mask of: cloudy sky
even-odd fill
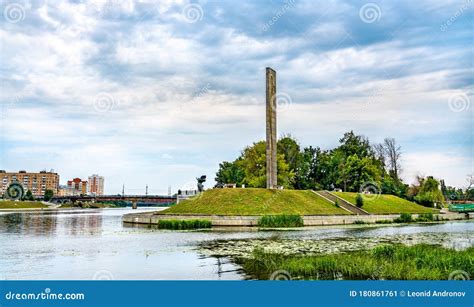
[[[97,173],[106,176],[106,193],[121,192],[123,183],[127,193],[144,193],[147,183],[150,193],[166,193],[169,185],[173,191],[195,184],[195,177],[206,174],[210,180],[206,185],[211,187],[219,161],[235,159],[244,146],[265,138],[265,67],[270,66],[277,70],[278,106],[278,135],[291,134],[304,146],[319,146],[324,149],[334,148],[344,132],[351,130],[369,137],[372,142],[380,142],[386,137],[394,137],[403,148],[403,176],[409,184],[417,173],[445,179],[448,185],[466,186],[466,176],[473,172],[474,34],[473,1],[302,1],[127,1],[1,1],[0,56],[0,99],[0,168],[11,171],[53,169],[60,173],[62,183],[69,179]]]

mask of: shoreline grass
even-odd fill
[[[450,274],[455,271],[462,271],[472,276],[474,272],[474,264],[473,260],[474,246],[462,251],[458,251],[437,246],[422,244],[412,246],[394,245],[381,245],[371,250],[365,251],[359,251],[329,255],[311,256],[292,255],[290,256],[268,253],[258,249],[254,251],[253,256],[249,259],[241,258],[236,261],[242,265],[245,272],[254,278],[261,279],[269,279],[272,273],[281,270],[288,272],[292,279],[315,280],[319,279],[328,280],[335,279],[358,280],[377,279],[400,280],[444,280],[449,279]]]
[[[298,215],[268,215],[266,216],[262,216],[258,221],[258,227],[267,228],[276,228],[297,227],[304,227],[304,222],[302,217]]]
[[[203,229],[212,227],[212,225],[211,221],[207,220],[200,219],[186,220],[164,219],[165,220],[160,220],[158,223],[158,227],[159,229],[182,230]]]

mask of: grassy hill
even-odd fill
[[[419,205],[404,199],[398,197],[393,195],[386,195],[382,194],[378,196],[373,195],[368,197],[363,195],[364,200],[364,204],[362,208],[366,211],[372,214],[387,214],[410,213],[421,213],[436,212],[437,210]],[[334,194],[346,200],[355,205],[357,193],[349,192],[331,192]]]
[[[242,189],[239,188],[235,189],[214,189],[205,191],[200,195],[189,200],[183,201],[178,204],[158,213],[159,214],[176,214],[243,215],[271,215],[286,214],[309,215],[343,215],[351,213],[338,207],[310,191],[300,190],[273,190],[249,188]]]
[[[38,201],[16,201],[4,200],[0,200],[0,209],[22,209],[43,208],[47,208],[47,206]]]

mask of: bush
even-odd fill
[[[335,203],[335,206],[339,208],[340,207],[339,202],[336,198],[334,205]]]
[[[412,216],[411,214],[407,213],[402,213],[399,218],[394,219],[394,222],[399,223],[408,223],[413,221]]]
[[[355,220],[353,224],[367,224],[367,222],[360,220],[356,220],[356,222]]]
[[[364,205],[364,200],[361,194],[357,194],[356,199],[356,206],[360,208]]]
[[[302,217],[298,215],[269,215],[265,216],[262,216],[258,221],[258,226],[261,227],[300,227],[304,226],[304,222]]]
[[[180,220],[166,219],[162,219],[164,220],[159,220],[158,224],[158,228],[160,229],[183,230],[196,229],[209,228],[213,227],[211,221],[207,220],[193,219],[195,220]]]
[[[424,222],[433,221],[435,220],[433,214],[434,213],[422,213],[424,214],[419,214],[418,219],[417,217],[416,221]]]
[[[391,220],[378,220],[374,222],[377,224],[390,224],[394,222]]]

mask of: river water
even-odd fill
[[[246,256],[256,247],[262,247],[285,253],[322,253],[367,248],[386,242],[396,242],[408,244],[423,243],[439,244],[456,249],[463,249],[474,245],[474,223],[468,221],[452,222],[437,224],[416,224],[401,226],[388,225],[380,226],[370,226],[364,225],[320,227],[281,231],[257,231],[253,229],[234,229],[226,228],[203,231],[170,231],[140,226],[124,225],[121,220],[123,214],[157,209],[145,208],[134,210],[125,207],[124,209],[100,209],[40,211],[15,213],[0,212],[0,279],[126,279],[136,280],[159,279],[245,279],[245,275],[229,256]]]

